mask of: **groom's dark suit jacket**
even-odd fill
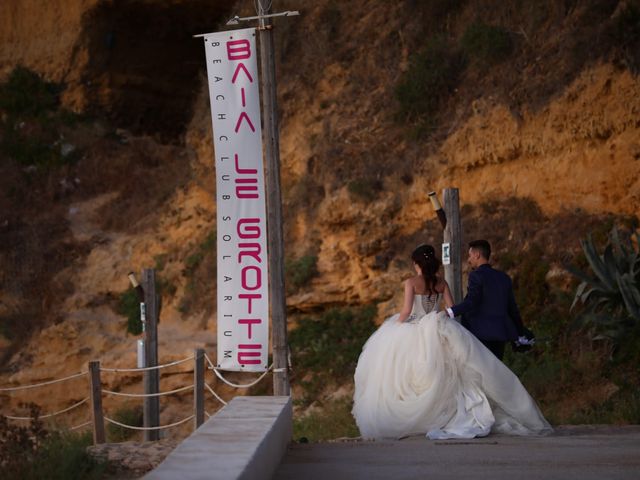
[[[524,334],[522,321],[515,301],[510,277],[503,272],[493,269],[488,263],[480,266],[469,274],[468,288],[467,295],[461,303],[452,307],[455,316],[463,315],[462,324],[480,340],[497,341],[512,341]]]

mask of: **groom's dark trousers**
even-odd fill
[[[455,316],[463,315],[462,324],[499,358],[502,359],[506,342],[513,341],[524,334],[523,324],[514,297],[511,278],[506,274],[493,268],[488,264],[483,264],[469,274],[467,294],[461,303],[451,308]]]
[[[506,342],[502,341],[494,341],[480,340],[482,344],[494,354],[498,359],[503,360],[504,352],[505,352]]]

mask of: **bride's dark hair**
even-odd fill
[[[436,256],[434,247],[430,245],[424,244],[416,248],[411,255],[411,259],[420,267],[425,283],[425,287],[429,293],[435,293],[435,287],[438,281],[436,274],[440,268],[441,262]]]

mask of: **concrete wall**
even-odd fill
[[[280,396],[262,396],[260,397],[236,397],[206,422],[184,441],[154,470],[143,478],[150,480],[193,480],[200,479],[231,480],[235,479],[248,480],[257,480],[270,479],[278,466],[292,437],[292,405],[290,397]]]

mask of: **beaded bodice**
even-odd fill
[[[407,320],[409,321],[413,321],[420,318],[425,315],[434,311],[438,311],[438,309],[442,295],[439,292],[434,294],[427,294],[425,295],[415,294],[411,313]]]

